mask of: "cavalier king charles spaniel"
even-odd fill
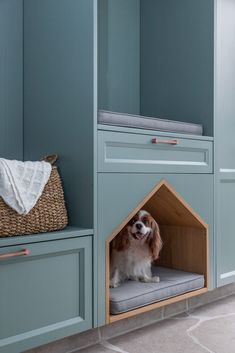
[[[162,246],[162,242],[158,225],[151,215],[146,210],[140,210],[118,235],[114,239],[111,243],[110,279],[110,287],[115,288],[119,286],[124,280],[132,280],[150,283],[156,283],[160,281],[159,276],[152,276],[151,267],[152,262],[158,258]]]

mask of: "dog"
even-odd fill
[[[152,262],[158,258],[163,244],[161,238],[158,224],[148,212],[144,210],[140,210],[114,239],[111,243],[110,277],[110,288],[116,288],[123,282],[127,280],[133,280],[148,283],[158,283],[161,279],[157,276],[152,276],[151,267]]]

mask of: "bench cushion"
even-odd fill
[[[182,294],[199,289],[203,288],[205,283],[203,275],[175,270],[167,268],[152,266],[152,274],[160,277],[160,283],[143,283],[135,281],[128,281],[124,283],[119,287],[110,289],[110,314],[119,314],[128,311],[150,304],[157,302]]]
[[[146,117],[138,115],[124,114],[101,110],[98,114],[98,123],[101,124],[128,127],[144,129],[161,131],[168,132],[181,133],[199,135],[203,135],[203,129],[202,125],[193,123],[181,122],[164,119]]]

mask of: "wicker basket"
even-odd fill
[[[51,174],[42,194],[34,208],[26,215],[20,215],[6,204],[0,196],[0,237],[19,235],[23,235],[48,232],[62,229],[66,227],[68,223],[67,211],[66,210],[62,185],[60,177],[56,166],[53,166]],[[43,159],[53,164],[57,160],[57,156],[49,156]]]

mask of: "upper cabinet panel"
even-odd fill
[[[235,130],[235,39],[235,0],[218,0],[217,17],[217,63],[216,67],[217,73],[215,102],[216,104],[216,130],[215,130],[217,145],[216,155],[218,163],[217,167],[223,171],[229,169],[235,169],[235,140],[234,136]]]
[[[177,120],[203,124],[205,135],[212,136],[213,132],[213,67],[214,45],[213,40],[214,0],[141,0],[141,115],[156,116]]]
[[[13,159],[23,159],[23,4],[22,0],[1,0],[0,3],[0,157],[3,157]]]
[[[24,143],[25,159],[37,159],[47,154],[54,153],[59,154],[59,165],[64,187],[66,200],[68,208],[70,225],[93,228],[93,145],[94,123],[94,23],[94,0],[24,0]]]
[[[117,111],[123,111],[128,113],[139,114],[140,110],[140,18],[140,0],[99,0],[99,43],[100,47],[99,54],[99,105],[101,109]]]

